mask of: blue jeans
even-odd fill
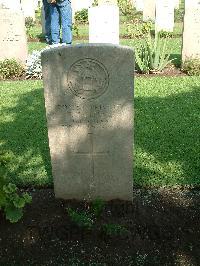
[[[45,38],[47,43],[51,43],[51,19],[50,8],[50,4],[46,1],[48,0],[43,0],[44,13],[45,19]]]
[[[63,5],[62,3],[58,4],[52,4],[50,5],[51,15],[51,30],[52,44],[58,44],[60,41],[60,27],[61,25],[62,33],[62,43],[72,44],[72,16],[71,1],[69,0],[66,1],[63,1]]]

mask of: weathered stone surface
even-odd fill
[[[105,200],[117,199],[128,200],[132,200],[133,158],[133,83],[134,63],[133,52],[130,48],[118,46],[97,44],[95,45],[80,45],[65,47],[54,48],[44,52],[42,56],[43,71],[45,94],[45,103],[47,115],[49,142],[54,180],[55,197],[67,199],[92,200],[99,197]]]
[[[25,62],[26,61],[28,52],[27,47],[27,43],[25,27],[25,22],[23,14],[21,10],[15,11],[14,9],[10,9],[0,8],[0,25],[4,25],[1,28],[0,49],[0,60],[9,59],[14,58],[23,62]]]
[[[31,17],[34,21],[35,19],[35,4],[33,0],[21,0],[22,9],[24,13],[25,18],[27,17]]]
[[[171,32],[173,32],[174,24],[174,0],[156,0],[156,14],[155,27],[156,31],[162,31],[160,30]]]
[[[143,20],[146,21],[150,20],[153,21],[155,20],[155,8],[156,0],[144,0],[143,15]]]
[[[119,10],[118,6],[114,5],[108,5],[104,4],[106,5],[102,5],[95,7],[93,7],[89,9],[89,42],[92,43],[104,43],[119,44]]]
[[[197,58],[195,59],[200,59],[200,1],[198,0],[185,0],[185,8],[184,25],[183,38],[182,59],[184,61],[188,59]]]

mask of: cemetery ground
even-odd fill
[[[66,209],[70,206],[73,210],[89,212],[92,208],[87,203],[72,201],[63,202],[54,198],[48,145],[43,93],[43,85],[41,81],[6,81],[0,83],[1,121],[1,148],[9,153],[12,159],[8,165],[9,176],[24,191],[28,191],[33,197],[32,203],[25,208],[23,219],[15,224],[10,224],[1,214],[0,225],[0,261],[2,265],[199,265],[199,235],[200,204],[199,179],[199,139],[200,77],[137,77],[135,81],[135,133],[133,206],[129,202],[113,201],[106,203],[93,228],[82,226],[69,217]]]

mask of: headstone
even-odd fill
[[[173,32],[174,24],[174,0],[157,0],[156,3],[156,14],[155,27],[156,31],[162,31]]]
[[[34,20],[35,20],[35,5],[33,0],[21,0],[22,9],[24,13],[25,18],[30,17]]]
[[[47,117],[49,142],[54,182],[54,188],[56,197],[65,199],[92,200],[99,198],[103,200],[121,199],[122,200],[132,200],[133,188],[133,109],[133,81],[134,65],[133,50],[127,47],[98,44],[87,44],[83,45],[76,45],[65,47],[52,48],[42,54],[43,77],[45,94],[45,102]]]
[[[143,16],[143,21],[149,21],[147,20],[155,21],[155,12],[156,0],[144,0]]]
[[[133,1],[133,5],[137,11],[143,11],[144,7],[144,0],[131,0]]]
[[[200,59],[200,0],[185,0],[185,9],[184,24],[183,39],[182,56],[182,60],[184,61],[188,59]]]
[[[21,10],[21,7],[20,0],[0,0],[0,5],[2,8],[6,8],[11,9],[16,11]]]
[[[95,7],[91,7],[88,14],[89,20],[89,42],[92,43],[104,43],[119,44],[119,9],[117,5],[113,5],[112,3],[105,3],[103,4]]]
[[[0,5],[0,25],[2,25],[1,29],[0,48],[0,60],[9,59],[14,58],[20,61],[24,62],[26,61],[28,52],[27,47],[27,43],[25,27],[25,22],[23,14],[21,10],[16,11],[12,9],[4,8],[3,9]]]
[[[175,9],[179,9],[180,0],[174,0],[174,7]]]
[[[105,5],[117,5],[117,0],[98,0],[98,4],[99,6],[107,4]]]

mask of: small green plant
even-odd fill
[[[121,236],[127,233],[128,232],[129,232],[125,227],[117,224],[104,224],[102,227],[103,231],[108,235],[112,236],[116,236],[121,235]]]
[[[135,52],[136,62],[136,67],[139,72],[144,74],[149,73],[153,73],[162,71],[162,70],[173,61],[169,59],[171,53],[168,49],[167,43],[169,39],[170,38],[161,38],[159,32],[155,34],[155,38],[153,39],[149,33],[143,44],[138,49],[137,47]]]
[[[80,212],[76,211],[71,208],[68,208],[67,211],[69,216],[74,223],[75,223],[80,227],[84,227],[90,229],[93,227],[94,223],[94,219],[92,215],[88,213],[84,212]]]
[[[21,77],[24,74],[25,70],[23,66],[18,62],[14,59],[6,59],[2,61],[0,61],[0,80],[8,79],[12,79]]]
[[[35,25],[34,21],[32,17],[26,17],[25,20],[25,24],[26,28],[30,28],[34,26]]]
[[[77,24],[75,23],[73,23],[72,28],[74,35],[78,37],[80,36],[79,32],[79,28]]]
[[[1,152],[3,153],[0,153],[0,166],[1,170],[0,175],[0,210],[3,210],[7,219],[12,223],[14,223],[18,221],[22,218],[23,214],[23,209],[26,203],[30,203],[32,199],[30,195],[27,193],[19,193],[18,189],[15,184],[8,182],[6,176],[6,166],[9,161],[10,161],[11,157],[6,153]]]
[[[145,22],[135,21],[136,22],[131,22],[126,24],[126,36],[130,38],[139,38],[144,37],[148,34],[149,34],[152,28],[152,22],[150,21]]]
[[[103,200],[99,198],[98,198],[92,202],[91,210],[93,214],[95,217],[99,217],[101,214],[105,206],[105,204]]]
[[[92,4],[93,7],[98,6],[98,0],[94,0]]]
[[[88,23],[88,9],[82,9],[82,10],[75,12],[75,20],[76,24],[79,23]]]
[[[118,0],[118,5],[120,10],[123,15],[129,18],[132,17],[134,17],[134,15],[136,11],[131,2],[131,0]]]
[[[200,76],[200,59],[188,59],[190,60],[186,60],[182,65],[182,71],[187,74],[191,76]]]

